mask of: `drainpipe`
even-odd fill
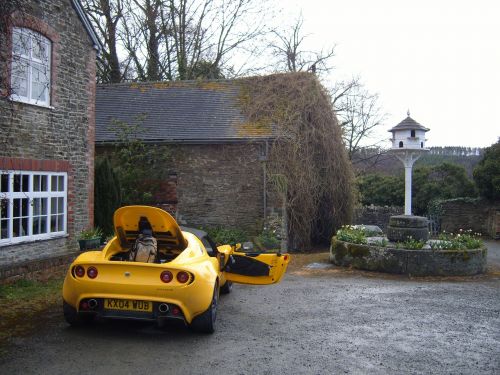
[[[267,171],[268,149],[268,141],[265,141],[264,146],[264,155],[261,156],[261,160],[263,164],[263,216],[264,224],[266,223],[267,217]]]

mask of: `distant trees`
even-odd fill
[[[427,213],[429,203],[437,199],[448,199],[462,197],[473,197],[477,196],[474,184],[467,176],[464,168],[458,165],[447,163],[442,164],[429,167],[425,166],[415,168],[413,172],[412,197],[412,204],[414,213],[422,215]],[[383,206],[388,205],[404,205],[404,177],[402,174],[398,176],[386,176],[378,174],[369,174],[358,178],[357,183],[360,195],[360,200],[363,205],[369,205],[371,204]]]
[[[473,177],[481,196],[493,200],[500,200],[500,140],[498,142],[485,150],[484,157],[478,164],[473,173]]]
[[[442,163],[442,164],[430,167],[421,167],[415,168],[413,175],[413,209],[416,214],[423,214],[427,213],[427,209],[430,202],[437,199],[448,199],[462,197],[476,197],[477,193],[473,181],[467,177],[465,169],[461,166],[449,163]]]

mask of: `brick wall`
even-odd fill
[[[51,90],[50,95],[52,108],[48,108],[11,101],[4,99],[0,100],[0,156],[5,162],[3,168],[14,160],[24,160],[31,165],[55,165],[63,164],[67,166],[68,178],[68,235],[63,238],[0,247],[0,264],[22,262],[33,259],[73,253],[77,250],[76,234],[93,223],[93,186],[94,144],[95,60],[95,52],[86,31],[71,4],[71,0],[44,0],[43,2],[30,1],[33,7],[28,15],[17,15],[14,19],[14,25],[30,28],[46,36],[52,41]],[[2,59],[0,69],[3,76],[1,82],[8,82],[10,63],[10,59]],[[2,36],[2,56],[9,56],[10,36]]]

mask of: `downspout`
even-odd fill
[[[264,225],[266,225],[267,217],[267,171],[268,149],[268,142],[266,139],[264,146],[264,154],[261,158],[261,159],[263,163],[263,221]]]

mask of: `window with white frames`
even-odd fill
[[[67,174],[57,172],[38,172],[0,171],[0,246],[3,245],[35,240],[52,238],[66,234],[67,204]]]
[[[39,105],[46,106],[50,106],[50,87],[51,65],[50,57],[51,49],[51,44],[50,40],[38,33],[26,28],[13,28],[12,37],[11,87],[12,91],[11,98],[13,100]]]

